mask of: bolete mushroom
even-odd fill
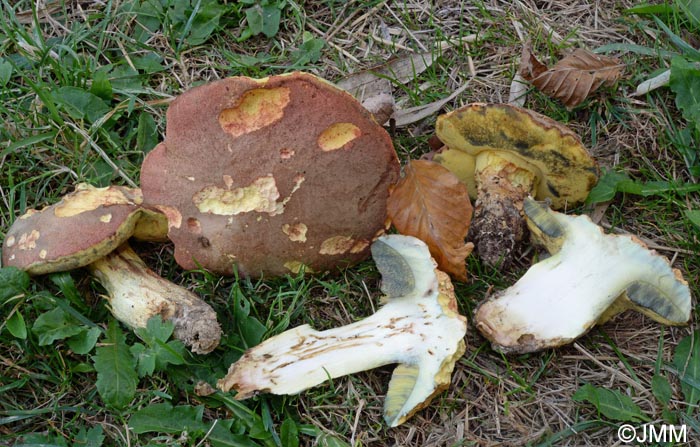
[[[585,199],[598,178],[598,168],[576,134],[558,122],[529,110],[506,104],[472,104],[438,117],[435,132],[446,148],[433,159],[451,170],[466,184],[475,203],[471,232],[479,256],[489,265],[508,264],[525,234],[525,225],[521,214],[523,199],[529,195],[541,200],[548,199],[556,210],[577,204]]]
[[[39,211],[30,210],[18,218],[9,230],[3,243],[2,258],[4,266],[14,266],[36,275],[87,267],[108,291],[109,308],[116,318],[134,328],[145,327],[149,318],[158,315],[174,322],[174,336],[186,343],[194,353],[208,353],[218,345],[221,334],[214,310],[191,292],[160,277],[148,268],[126,242],[132,236],[145,240],[157,241],[166,239],[167,223],[163,215],[142,206],[143,198],[140,190],[118,186],[98,188],[85,184],[80,184],[60,201]]]
[[[168,109],[165,141],[149,153],[142,166],[141,181],[145,202],[161,210],[169,219],[169,238],[175,243],[175,260],[184,268],[203,267],[218,273],[231,274],[236,270],[245,276],[296,274],[302,267],[309,271],[321,271],[354,263],[367,257],[372,240],[384,231],[388,187],[398,179],[399,163],[389,135],[351,95],[310,74],[293,73],[257,80],[244,77],[229,78],[191,89],[172,102]]]
[[[427,247],[421,240],[408,236],[390,235],[381,237],[371,246],[372,254],[382,277],[381,289],[386,299],[384,306],[371,316],[346,326],[319,332],[306,325],[300,326],[273,337],[250,349],[230,368],[227,376],[218,382],[218,387],[225,391],[236,389],[236,399],[245,399],[259,392],[279,394],[295,394],[333,378],[398,362],[389,385],[384,408],[385,421],[391,426],[399,425],[420,409],[426,406],[435,395],[449,386],[455,363],[465,352],[466,319],[458,313],[454,290],[447,274],[437,270]]]
[[[671,267],[667,259],[650,250],[634,236],[606,234],[585,215],[571,216],[553,211],[529,197],[524,203],[524,210],[533,240],[546,248],[553,255],[532,266],[516,284],[486,300],[476,309],[475,316],[476,326],[497,350],[506,353],[524,353],[562,345],[571,342],[597,324],[603,323],[626,309],[635,309],[661,323],[671,325],[685,325],[690,318],[691,298],[689,288],[680,271]]]

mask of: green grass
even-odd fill
[[[580,345],[606,365],[627,375],[647,393],[615,380],[571,347],[511,358],[495,353],[470,325],[468,353],[459,361],[453,388],[401,428],[389,431],[381,422],[381,407],[390,367],[338,380],[294,397],[263,395],[241,403],[224,393],[201,395],[201,383],[214,384],[249,345],[305,322],[321,330],[361,319],[377,305],[379,276],[371,260],[336,274],[260,280],[221,278],[204,271],[183,272],[172,259],[172,247],[144,244],[135,247],[159,274],[202,295],[217,311],[225,333],[220,349],[203,357],[174,350],[183,359],[137,379],[136,393],[122,408],[108,405],[98,391],[95,359],[110,330],[123,335],[127,348],[146,341],[127,328],[114,324],[101,296],[102,288],[82,271],[38,277],[20,285],[0,303],[0,443],[15,445],[105,446],[110,445],[257,445],[290,447],[298,445],[390,445],[397,439],[424,445],[472,445],[482,442],[520,442],[535,445],[595,445],[611,440],[619,421],[599,414],[592,404],[571,401],[571,396],[584,382],[628,392],[648,418],[699,426],[696,397],[700,378],[679,369],[673,358],[688,329],[661,328],[639,317],[624,316],[579,340]],[[382,63],[394,50],[376,46],[359,66],[325,41],[323,34],[352,14],[348,24],[382,2],[248,2],[115,0],[104,2],[60,2],[50,17],[32,10],[36,2],[1,0],[0,15],[0,240],[21,213],[56,202],[77,183],[137,185],[142,158],[163,136],[167,101],[191,86],[234,74],[258,77],[299,69],[316,72],[333,80],[346,73]],[[526,106],[572,126],[595,151],[601,166],[625,171],[635,183],[662,182],[689,186],[697,183],[700,137],[676,107],[673,91],[663,88],[637,100],[624,96],[668,61],[663,52],[680,52],[649,15],[623,15],[620,10],[616,22],[648,55],[625,51],[626,74],[615,90],[610,88],[572,111],[532,90]],[[487,1],[458,5],[464,20],[456,23],[436,9],[426,14],[399,4],[392,6],[398,20],[385,12],[379,15],[393,29],[428,30],[438,39],[480,34],[478,42],[453,48],[416,79],[395,89],[405,108],[442,99],[469,79],[467,57],[474,58],[479,75],[471,87],[446,110],[465,102],[506,100],[510,78],[517,68],[520,42],[513,29],[505,26],[512,18],[531,24],[536,54],[557,61],[565,50],[577,47],[578,27],[561,34],[565,41],[555,44],[544,29],[535,27],[537,16],[503,4],[496,10]],[[700,294],[700,230],[686,213],[700,209],[699,193],[669,189],[647,196],[616,192],[604,212],[604,223],[649,239],[684,272],[696,299]],[[455,284],[461,311],[470,318],[483,296],[508,287],[525,271],[535,253],[531,250],[509,270],[493,269],[472,256],[468,261],[470,282]],[[434,121],[433,117],[392,134],[403,161],[426,152]],[[280,32],[269,38],[262,32],[242,41],[245,31],[255,32],[244,18],[254,5],[281,9]],[[700,39],[698,28],[677,11],[662,16],[672,31],[685,39]],[[673,399],[662,403],[651,383],[654,375],[663,376],[672,387]],[[81,354],[75,337],[87,337],[91,330],[99,331],[98,339]],[[160,426],[150,431],[143,421],[155,404]],[[50,315],[60,323],[52,341],[42,324]],[[532,439],[517,430],[526,423],[537,435]],[[456,440],[457,427],[467,419],[466,435]],[[628,336],[637,325],[644,325],[638,340]],[[700,353],[685,356],[697,363]]]

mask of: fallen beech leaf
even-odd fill
[[[392,191],[387,203],[387,212],[395,228],[401,233],[419,238],[427,244],[440,269],[463,281],[466,280],[466,271],[465,258],[472,252],[473,244],[464,242],[472,216],[472,208],[466,186],[450,171],[435,162],[424,160],[412,160],[405,168],[405,177],[400,180]]]
[[[529,46],[524,46],[522,55],[520,73],[523,77],[548,96],[562,101],[566,107],[570,109],[580,104],[602,85],[612,86],[622,74],[623,65],[618,59],[595,54],[583,49],[577,49],[571,54],[558,62],[549,69],[535,58]]]

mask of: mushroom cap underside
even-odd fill
[[[309,74],[294,73],[258,80],[242,77],[231,78],[194,88],[177,98],[168,109],[165,141],[148,154],[142,166],[141,181],[145,201],[162,211],[169,218],[169,237],[175,244],[175,259],[184,268],[203,267],[219,273],[232,274],[235,270],[247,276],[276,275],[306,271],[322,271],[340,265],[349,265],[367,257],[371,240],[383,232],[389,186],[397,180],[399,171],[398,159],[388,134],[355,99],[345,92]]]
[[[443,153],[436,155],[435,160],[445,165],[458,174],[461,180],[471,187],[470,193],[475,195],[474,178],[475,157],[483,151],[496,151],[519,166],[534,171],[537,177],[533,195],[540,200],[550,199],[553,207],[558,209],[584,200],[598,179],[598,167],[574,132],[556,121],[532,111],[507,104],[478,104],[471,104],[438,117],[436,125],[437,136],[447,147]]]
[[[100,188],[85,184],[79,184],[74,191],[63,197],[61,201],[40,210],[30,210],[16,220],[8,231],[2,247],[2,260],[4,266],[15,266],[33,275],[70,270],[88,265],[115,249],[131,236],[142,212],[141,204],[142,200],[140,190],[119,186]]]

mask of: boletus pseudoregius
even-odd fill
[[[572,216],[552,211],[546,206],[529,198],[524,201],[524,211],[533,241],[545,247],[552,256],[535,264],[511,287],[494,295],[478,306],[475,315],[476,326],[491,342],[494,348],[505,353],[525,353],[562,345],[571,342],[597,324],[602,324],[623,310],[634,309],[663,324],[684,325],[689,321],[691,309],[691,294],[687,283],[679,270],[672,268],[668,260],[649,249],[634,236],[606,234],[585,215]]]
[[[129,246],[127,241],[130,237],[150,241],[166,241],[167,222],[162,214],[142,206],[143,198],[139,189],[116,186],[98,188],[85,184],[81,184],[57,203],[38,210],[30,210],[16,220],[9,230],[3,243],[2,258],[3,266],[15,266],[34,276],[86,267],[108,291],[109,309],[117,319],[134,328],[145,327],[149,318],[157,316],[174,321],[174,337],[182,340],[194,353],[208,353],[218,345],[221,333],[214,310],[191,292],[160,277],[148,267]]]
[[[296,273],[301,269],[317,272],[352,264],[367,257],[371,242],[384,231],[388,188],[398,178],[399,164],[389,135],[351,95],[310,74],[293,73],[258,80],[244,77],[229,78],[194,88],[181,95],[169,105],[165,140],[147,155],[142,167],[141,180],[145,203],[162,211],[168,218],[169,238],[175,243],[175,260],[187,270],[200,266],[220,274],[231,274],[236,270],[246,276],[271,276]]]
[[[475,203],[470,232],[480,258],[489,265],[507,265],[512,259],[516,248],[524,238],[526,226],[522,214],[523,201],[529,194],[540,200],[549,200],[554,209],[563,209],[581,203],[598,180],[598,167],[574,132],[556,121],[532,111],[507,104],[472,104],[437,117],[436,134],[446,147],[433,159],[451,170],[466,184]]]
[[[314,330],[308,325],[299,326],[268,339],[245,352],[243,356],[231,366],[227,375],[217,383],[223,391],[237,390],[236,399],[245,399],[261,392],[280,394],[295,394],[334,378],[390,364],[397,364],[388,387],[384,408],[384,420],[392,427],[401,424],[417,411],[429,404],[432,398],[449,386],[456,361],[464,354],[466,347],[464,339],[467,328],[466,318],[459,314],[453,287],[448,275],[437,268],[425,243],[414,237],[399,235],[384,235],[371,245],[372,255],[382,276],[381,290],[384,294],[384,305],[374,314],[364,319],[344,326],[323,331]]]

